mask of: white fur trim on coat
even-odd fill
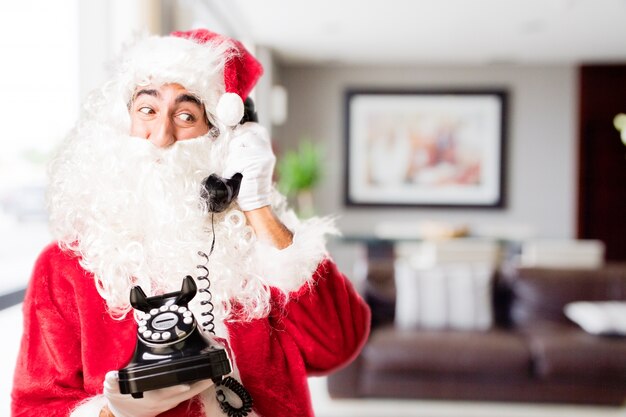
[[[293,233],[293,240],[291,245],[281,250],[267,243],[259,241],[255,251],[256,264],[259,268],[258,274],[270,285],[286,293],[298,290],[302,285],[312,282],[314,273],[322,260],[328,256],[326,248],[326,234],[337,234],[333,219],[315,217],[302,222],[291,222],[288,215],[281,219]]]
[[[86,400],[81,403],[71,412],[70,417],[98,417],[103,407],[107,405],[107,401],[104,395],[97,395]]]

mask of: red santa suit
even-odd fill
[[[12,416],[42,416],[97,415],[98,410],[107,403],[101,394],[104,376],[107,371],[122,368],[129,362],[135,348],[137,325],[131,316],[117,321],[107,313],[106,304],[96,290],[93,277],[80,266],[78,258],[54,244],[45,249],[36,263],[24,303],[24,333],[15,374],[12,398]],[[313,416],[306,376],[323,375],[347,363],[358,353],[368,334],[370,312],[350,283],[338,270],[330,259],[324,259],[317,267],[312,282],[291,293],[285,305],[281,291],[272,291],[272,308],[268,317],[253,320],[227,323],[230,343],[243,384],[253,397],[255,413],[261,416]],[[202,415],[200,403],[196,397],[161,415],[170,417]]]
[[[102,392],[105,373],[125,367],[133,355],[138,327],[131,313],[117,320],[109,313],[122,297],[127,302],[126,284],[143,279],[147,288],[159,280],[159,274],[173,280],[197,260],[182,262],[181,258],[195,256],[195,249],[207,249],[212,225],[199,210],[196,185],[211,172],[221,174],[226,166],[218,144],[228,140],[228,128],[220,111],[222,98],[235,91],[244,99],[260,75],[261,67],[241,46],[203,29],[172,37],[150,37],[140,40],[123,55],[114,78],[90,96],[81,123],[72,131],[51,171],[51,230],[60,243],[74,251],[62,251],[56,243],[46,249],[36,263],[24,303],[24,333],[15,374],[12,401],[12,416],[96,417],[107,402]],[[300,224],[278,203],[272,203],[274,211],[293,234],[292,245],[281,250],[256,242],[251,233],[247,234],[243,212],[227,214],[217,223],[216,232],[222,254],[212,253],[213,289],[231,288],[215,295],[216,312],[225,304],[244,305],[244,313],[261,304],[262,313],[237,317],[237,307],[216,316],[217,336],[228,339],[235,372],[254,400],[253,416],[313,416],[306,376],[326,374],[355,358],[368,335],[370,310],[327,255],[323,235],[330,230],[324,221],[312,220]],[[220,137],[214,139],[210,133],[195,141],[183,141],[178,148],[152,159],[151,145],[142,138],[127,137],[129,130],[128,104],[137,85],[159,85],[177,82],[201,100],[208,114],[217,116]],[[162,414],[166,416],[200,416],[203,409],[211,417],[224,415],[204,394]],[[185,193],[165,192],[154,173],[175,181]],[[140,153],[140,162],[122,163],[116,160],[122,155]],[[167,171],[169,156],[180,156],[184,162]],[[124,199],[111,198],[123,183],[132,183],[134,188],[125,185]],[[155,214],[157,206],[170,207],[172,202],[183,205],[179,211],[164,209]],[[262,304],[242,295],[245,286],[248,294],[261,294]],[[104,283],[119,289],[115,300]],[[112,258],[122,258],[115,268],[109,268]],[[163,228],[167,228],[172,238],[163,239]],[[185,218],[184,228],[172,219]],[[163,204],[151,204],[160,198]],[[166,270],[173,265],[176,273]]]

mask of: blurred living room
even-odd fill
[[[66,134],[72,129],[90,92],[106,81],[119,50],[137,36],[203,27],[239,39],[262,62],[265,72],[252,93],[260,123],[269,130],[277,160],[275,182],[301,217],[331,216],[340,233],[328,238],[328,253],[372,308],[372,329],[364,348],[352,363],[328,376],[309,377],[313,407],[318,417],[531,417],[626,417],[626,148],[626,0],[321,0],[314,2],[279,0],[24,0],[0,4],[2,120],[3,131],[0,158],[0,326],[4,330],[1,348],[0,417],[9,417],[12,378],[22,333],[22,302],[35,259],[52,238],[48,229],[45,199],[47,165]]]

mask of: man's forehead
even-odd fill
[[[150,85],[137,87],[133,95],[133,100],[134,100],[143,95],[154,97],[159,99],[163,97],[165,91],[169,92],[174,89],[173,93],[175,96],[175,103],[180,103],[185,102],[194,103],[202,107],[202,100],[196,95],[187,90],[185,87],[179,84],[163,84],[165,85],[158,86]]]

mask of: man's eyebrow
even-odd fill
[[[191,94],[181,94],[176,98],[175,103],[177,104],[185,102],[189,102],[194,103],[200,107],[201,108],[203,108],[203,104],[199,98]]]
[[[159,97],[160,94],[159,93],[156,89],[141,89],[134,94],[133,100],[137,99],[139,96],[143,95],[147,95],[155,97]]]

